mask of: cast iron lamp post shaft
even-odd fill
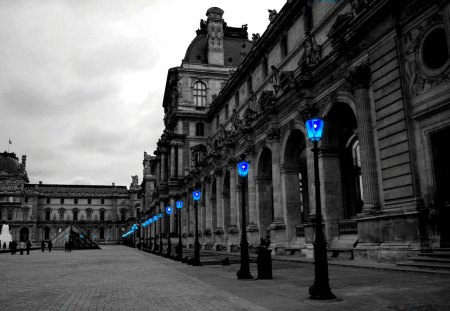
[[[182,244],[181,227],[181,209],[179,209],[177,210],[178,220],[178,245],[177,260],[181,261],[182,259]]]
[[[162,228],[162,217],[159,217],[160,228],[159,232],[160,236],[160,241],[159,254],[162,255],[163,251],[163,245]]]
[[[195,234],[194,251],[194,255],[193,266],[199,266],[201,265],[200,258],[200,246],[198,232],[198,201],[196,200],[194,201],[195,217]]]
[[[241,257],[240,268],[237,274],[238,279],[253,279],[253,278],[250,272],[249,263],[248,243],[247,239],[246,230],[246,224],[245,201],[246,203],[245,194],[245,181],[246,177],[240,177],[241,191],[241,199],[242,197],[241,206],[241,238],[240,247]]]
[[[319,166],[318,163],[318,154],[319,150],[317,141],[314,141],[314,148],[312,149],[314,156],[315,191],[316,213],[316,225],[314,247],[315,273],[315,279],[313,284],[309,289],[309,294],[312,299],[332,299],[336,298],[334,294],[331,291],[329,284],[327,257],[326,242],[324,236],[322,225],[321,200],[320,191]]]

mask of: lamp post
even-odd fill
[[[182,245],[181,226],[181,209],[182,209],[184,204],[183,200],[177,200],[176,203],[178,219],[178,237],[179,241],[178,242],[176,258],[174,258],[178,261],[181,261],[182,259]]]
[[[249,263],[248,243],[246,233],[246,227],[245,198],[245,187],[246,178],[248,174],[249,167],[249,163],[243,160],[237,164],[238,172],[240,177],[241,193],[241,241],[240,245],[241,259],[240,268],[237,274],[237,279],[253,279],[253,278],[250,272]]]
[[[316,224],[314,248],[315,279],[313,284],[309,289],[310,298],[324,300],[337,298],[331,291],[329,284],[326,242],[324,236],[322,225],[321,200],[320,191],[320,183],[318,159],[318,151],[319,153],[318,142],[322,137],[324,125],[324,121],[318,118],[306,120],[306,127],[309,140],[313,142],[314,146],[312,150],[314,155],[315,192],[316,214]]]
[[[154,242],[153,253],[156,253],[158,251],[157,234],[157,224],[158,216],[156,215],[153,216],[154,230]]]
[[[163,247],[162,230],[162,219],[163,215],[162,212],[159,212],[158,215],[160,227],[160,233],[159,231],[160,235],[160,240],[159,255],[161,256],[163,251]]]
[[[198,234],[198,201],[200,200],[201,196],[201,191],[199,190],[194,190],[192,193],[194,202],[195,218],[195,236],[194,249],[194,253],[193,266],[200,266],[202,265],[200,261],[200,246]]]
[[[171,254],[171,247],[170,230],[170,225],[169,228],[167,236],[168,241],[167,244],[167,252],[165,256],[167,258],[169,258]],[[170,217],[171,213],[172,215],[173,210],[171,206],[166,206],[165,210],[167,215]]]

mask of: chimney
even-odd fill
[[[208,64],[224,66],[224,49],[223,45],[224,33],[223,24],[224,22],[222,18],[224,11],[217,7],[212,7],[206,12],[207,18],[207,32],[208,30],[207,40],[208,44],[207,48],[207,52]]]
[[[27,156],[26,155],[22,155],[22,164],[23,170],[26,170],[26,158]]]

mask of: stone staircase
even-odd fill
[[[415,268],[419,269],[432,270],[439,270],[443,271],[450,272],[450,248],[438,248],[431,251],[433,252],[419,253],[418,252],[417,256],[411,257],[407,260],[396,262],[397,266]]]

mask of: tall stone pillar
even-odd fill
[[[369,94],[370,76],[370,68],[366,63],[357,67],[350,72],[348,79],[353,89],[356,102],[356,115],[358,126],[358,137],[360,146],[361,166],[361,172],[364,204],[363,209],[363,213],[370,213],[379,209],[380,203],[377,170],[375,142],[372,121],[371,107]]]
[[[271,136],[270,142],[272,158],[272,178],[273,198],[274,218],[273,222],[270,226],[271,230],[271,243],[280,246],[285,246],[287,241],[286,236],[286,232],[285,213],[282,204],[282,194],[281,196],[282,189],[281,185],[280,162],[280,151],[279,132],[274,130],[274,132]]]
[[[215,243],[214,248],[217,250],[222,250],[224,241],[223,221],[223,217],[222,194],[222,169],[216,169],[215,173],[216,183],[216,211],[217,227],[214,234],[214,239]]]
[[[250,245],[259,245],[260,241],[260,237],[264,237],[266,235],[260,236],[258,222],[258,216],[256,196],[256,161],[254,161],[254,155],[253,153],[247,156],[247,160],[250,164],[249,168],[248,179],[248,193],[249,215],[249,222],[247,228],[248,236],[248,240]]]
[[[230,185],[230,226],[228,229],[228,239],[227,248],[231,251],[237,251],[239,248],[239,244],[238,213],[237,208],[238,210],[239,205],[237,201],[237,183],[238,181],[236,165],[236,161],[229,161]]]
[[[176,146],[175,144],[171,144],[170,157],[171,157],[170,164],[170,178],[175,178],[176,176]]]
[[[296,236],[296,225],[299,225],[301,222],[301,200],[299,184],[299,176],[300,166],[295,163],[285,163],[280,166],[281,178],[282,201],[283,209],[285,217],[284,221],[286,225],[286,232],[287,240],[291,241],[295,240]]]
[[[183,143],[179,143],[177,146],[177,152],[178,172],[177,174],[179,179],[183,178],[184,174],[183,163]]]
[[[175,221],[176,215],[175,217],[176,212],[175,199],[174,197],[170,197],[170,206],[172,207],[173,211],[171,215],[170,216],[170,234],[174,236],[175,236],[178,231],[177,224]]]
[[[166,174],[166,166],[167,168],[166,159],[166,152],[163,151],[161,154],[161,165],[160,163],[161,171],[161,183],[163,183],[167,181]]]

